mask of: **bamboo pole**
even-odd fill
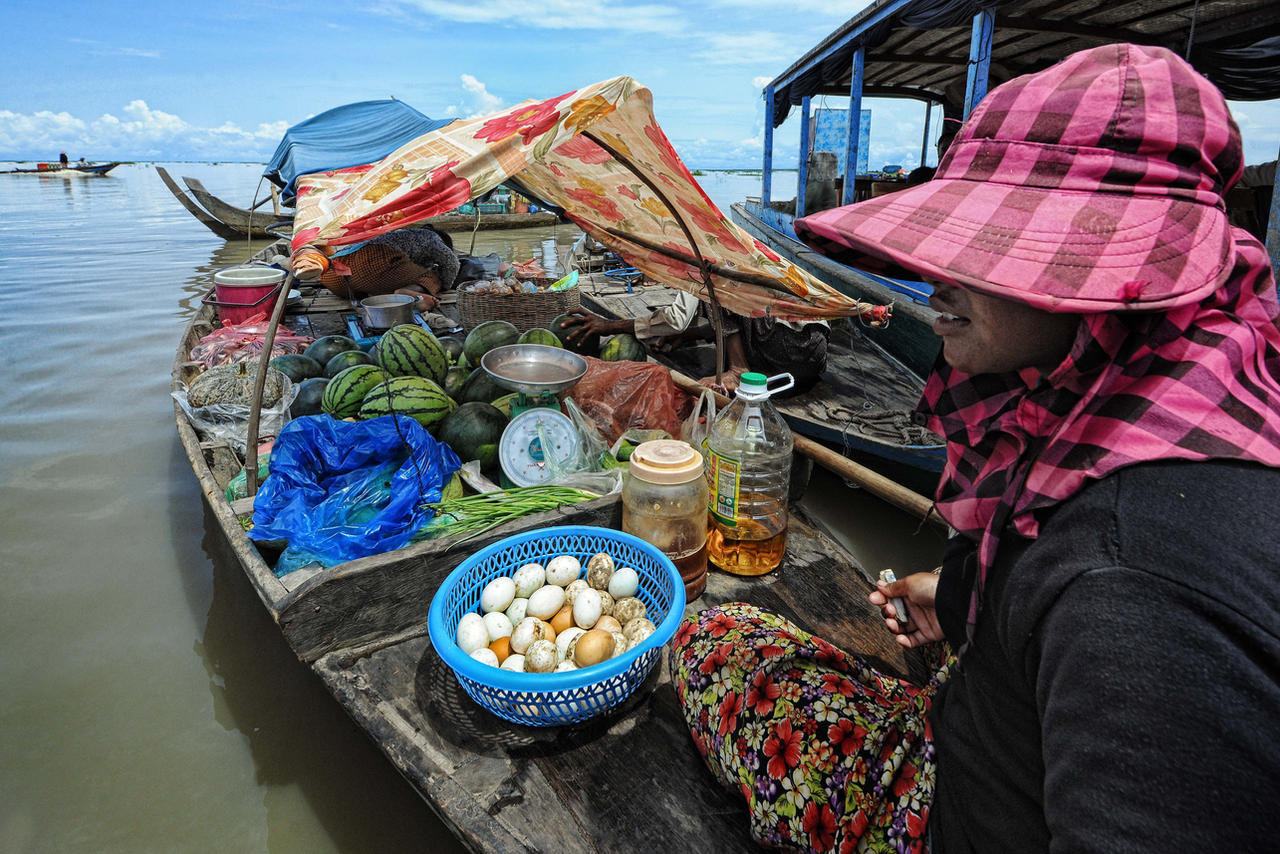
[[[264,340],[251,401],[250,415],[247,427],[245,468],[246,472],[246,496],[255,496],[258,485],[258,444],[260,420],[265,383],[276,332],[283,315],[291,286],[294,281],[294,272],[290,270],[280,288]]]
[[[904,511],[918,520],[927,520],[946,528],[946,522],[936,513],[932,512],[932,501],[885,476],[853,461],[839,453],[807,437],[794,434],[794,448],[834,473],[858,485],[877,497]],[[670,369],[671,376],[678,388],[698,396],[707,387],[675,369]],[[719,408],[730,404],[729,398],[712,390]]]

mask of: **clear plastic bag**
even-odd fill
[[[687,443],[705,456],[705,442],[716,417],[716,396],[710,389],[704,389],[698,399],[689,415],[682,424],[679,438]]]
[[[217,404],[201,407],[192,407],[188,400],[188,388],[184,385],[170,394],[178,403],[201,438],[206,441],[215,440],[227,441],[243,458],[246,450],[250,406],[234,404]],[[260,438],[279,434],[289,420],[289,408],[298,393],[298,387],[285,376],[283,380],[283,389],[280,399],[272,406],[263,408],[260,413],[258,434]]]

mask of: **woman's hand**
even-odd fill
[[[566,336],[570,341],[576,342],[586,340],[592,336],[606,336],[632,331],[634,327],[630,321],[623,320],[611,321],[580,308],[567,311],[568,319],[564,321],[562,328],[568,329]]]
[[[740,384],[741,375],[746,369],[730,368],[725,370],[721,376],[722,383],[716,383],[716,375],[700,378],[699,383],[715,391],[727,396],[732,394]]]
[[[435,295],[413,288],[405,287],[396,289],[394,293],[409,295],[418,299],[415,305],[415,310],[419,312],[428,312],[437,308],[440,304],[439,300]]]
[[[881,610],[886,626],[896,637],[897,642],[904,647],[911,648],[944,640],[944,635],[938,622],[934,605],[939,575],[932,573],[924,572],[912,574],[890,584],[877,582],[877,589],[869,594],[869,601]],[[907,606],[909,621],[905,626],[900,624],[890,599],[896,597],[903,598]]]

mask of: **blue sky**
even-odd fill
[[[340,103],[395,96],[434,118],[490,113],[529,98],[548,97],[620,74],[630,75],[653,90],[656,116],[685,161],[694,168],[759,167],[763,133],[762,86],[868,3],[864,0],[706,0],[702,2],[623,2],[616,0],[378,0],[351,2],[125,0],[49,3],[20,0],[6,4],[6,44],[0,58],[0,159],[51,159],[60,151],[90,159],[263,161],[270,156],[286,127]],[[870,166],[918,163],[923,109],[873,101]],[[1280,142],[1280,101],[1232,105],[1245,137],[1247,162],[1274,159]],[[777,131],[778,166],[793,165],[799,122],[793,117]]]

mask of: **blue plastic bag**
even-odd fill
[[[278,577],[315,562],[324,566],[400,548],[427,522],[430,512],[421,505],[440,500],[443,487],[462,464],[450,446],[434,439],[418,422],[408,417],[388,415],[362,422],[347,422],[323,415],[297,418],[282,429],[271,452],[270,473],[256,497],[250,537],[258,541],[285,540],[289,543],[274,569]]]

